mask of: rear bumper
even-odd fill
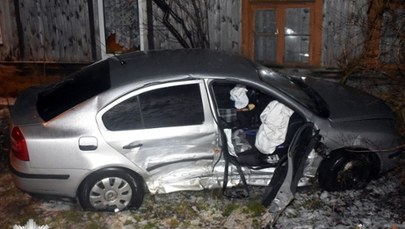
[[[75,198],[76,196],[77,189],[81,181],[78,178],[86,171],[66,171],[56,170],[48,171],[44,171],[37,170],[32,172],[29,166],[29,162],[21,161],[10,155],[10,159],[9,168],[11,172],[14,184],[21,190],[28,193],[49,196],[58,196],[70,198]]]
[[[13,174],[19,178],[24,179],[42,179],[59,180],[68,180],[70,176],[71,175],[65,174],[30,174],[17,171],[10,163],[10,170]]]

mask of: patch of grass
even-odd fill
[[[159,218],[168,218],[173,217],[174,214],[178,219],[183,220],[189,218],[193,218],[198,216],[196,212],[192,209],[192,203],[184,202],[180,202],[182,203],[171,203],[163,205],[158,208],[154,208],[154,209],[150,211],[151,215],[151,216]],[[147,212],[144,213],[148,214]]]
[[[175,218],[170,218],[170,219],[166,221],[166,225],[170,228],[177,228],[179,225],[179,221]]]
[[[252,220],[252,224],[253,228],[261,228],[262,227],[261,222],[261,221],[255,218]]]
[[[174,207],[174,212],[179,218],[184,219],[184,218],[197,217],[197,216],[196,212],[192,209],[192,207],[185,202],[182,202]]]
[[[10,185],[6,185],[8,184],[2,186],[2,187],[4,190],[4,191],[0,193],[3,197],[12,198],[12,197],[16,197],[20,195],[21,195],[21,191],[15,188],[12,184],[11,182]]]
[[[131,214],[135,220],[136,222],[140,222],[141,221],[143,217],[139,214],[135,213],[137,214]]]
[[[82,221],[82,212],[78,211],[74,210],[76,211],[66,211],[63,215],[63,216],[67,221],[72,222],[78,222]]]
[[[231,215],[232,212],[240,207],[240,205],[236,203],[231,203],[227,205],[226,205],[223,210],[223,213],[221,213],[225,216],[227,216]]]
[[[97,223],[93,222],[88,223],[85,227],[85,229],[101,229],[106,228],[108,227],[101,226]]]
[[[204,196],[207,198],[208,199],[218,200],[219,199],[223,199],[224,195],[223,197],[222,189],[213,189],[209,190],[205,190],[204,192],[208,194]]]
[[[130,220],[126,220],[123,224],[124,226],[133,224],[134,223]]]
[[[198,202],[194,203],[198,210],[199,209],[201,211],[207,211],[213,208],[210,207],[210,206],[208,201],[196,201]]]
[[[155,222],[151,222],[150,220],[147,224],[146,226],[145,224],[145,229],[153,229],[158,227],[157,223]]]
[[[255,200],[256,201],[251,201],[247,203],[244,209],[246,209],[246,211],[245,213],[251,214],[253,217],[257,217],[262,215],[266,210],[266,209],[259,201]]]

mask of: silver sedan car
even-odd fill
[[[275,200],[283,200],[283,193],[294,194],[297,186],[318,183],[323,190],[339,190],[364,187],[370,179],[394,167],[399,159],[401,139],[396,130],[393,113],[383,102],[373,97],[334,83],[312,78],[296,78],[283,75],[240,56],[211,50],[166,50],[124,54],[94,63],[57,84],[30,88],[19,96],[12,110],[10,166],[16,186],[27,193],[77,199],[85,210],[100,210],[109,211],[139,208],[145,193],[166,193],[178,191],[223,188],[225,194],[233,194],[226,187],[257,185],[269,187],[263,196],[263,204],[268,205]],[[267,116],[270,104],[281,106],[275,120],[269,125],[279,127],[266,137],[279,137],[268,153],[257,148],[258,134]]]

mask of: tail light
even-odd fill
[[[14,127],[11,133],[11,150],[14,155],[19,159],[25,161],[29,161],[29,158],[27,146],[25,139],[19,127]]]

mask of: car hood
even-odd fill
[[[23,91],[18,97],[13,107],[11,114],[12,121],[14,125],[25,125],[41,123],[42,121],[37,112],[36,103],[38,93],[44,88],[43,87],[36,87],[32,87],[28,89]]]
[[[308,77],[305,82],[311,87],[318,92],[321,97],[325,100],[328,105],[330,113],[329,119],[335,122],[339,122],[363,120],[376,119],[394,119],[392,111],[383,101],[361,91],[350,87],[344,86],[334,82],[312,78]]]

